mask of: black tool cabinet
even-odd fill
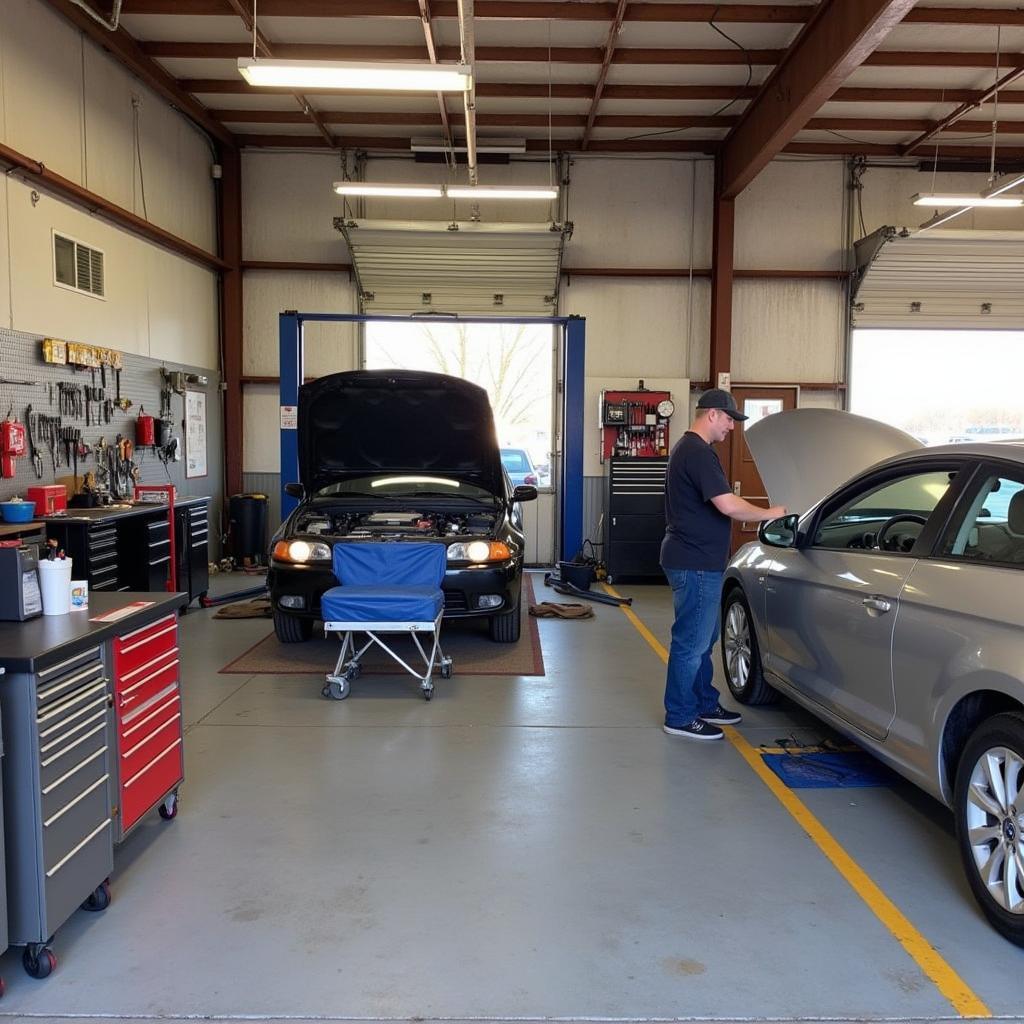
[[[668,458],[612,458],[607,462],[604,545],[605,564],[611,577],[664,577],[660,565],[660,550],[665,528],[665,489]]]
[[[137,505],[130,509],[69,509],[67,515],[44,517],[48,537],[55,539],[73,561],[73,578],[87,580],[92,592],[137,591],[166,591],[171,569],[171,536],[167,508],[162,505]],[[177,567],[177,589],[188,594],[189,602],[206,594],[209,584],[209,498],[183,498],[175,503],[175,563]]]

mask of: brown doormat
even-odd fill
[[[594,614],[592,606],[580,603],[556,602],[545,602],[529,606],[529,615],[536,617],[557,617],[571,619],[593,618]]]
[[[442,623],[441,644],[445,654],[453,658],[455,674],[466,675],[544,676],[545,672],[536,620],[528,615],[527,609],[534,599],[532,579],[524,573],[521,606],[521,638],[515,643],[496,643],[490,640],[486,620],[450,620]],[[333,670],[341,646],[336,638],[327,639],[318,630],[310,641],[283,645],[272,632],[219,671],[223,674],[324,674]],[[377,647],[363,655],[363,672],[382,675],[402,674],[404,670]],[[411,639],[393,636],[386,641],[411,665],[421,660]]]
[[[259,598],[252,600],[233,603],[222,606],[214,613],[213,618],[222,619],[271,618],[273,613],[269,598]]]

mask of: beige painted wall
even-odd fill
[[[211,252],[216,246],[216,205],[210,170],[213,159],[208,141],[178,114],[41,0],[5,0],[0,8],[0,140],[59,174]],[[105,345],[158,358],[215,368],[219,362],[217,280],[212,272],[123,231],[41,190],[33,202],[33,188],[13,173],[0,188],[0,323],[18,330]],[[100,299],[58,287],[53,282],[52,234],[55,230],[104,251],[107,295]]]

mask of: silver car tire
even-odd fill
[[[1018,945],[1024,946],[1024,785],[1024,714],[1004,713],[987,720],[973,734],[965,747],[958,766],[954,798],[957,837],[963,864],[972,892],[989,921],[1003,936]]]
[[[746,705],[761,705],[773,703],[778,699],[778,694],[764,679],[756,633],[749,607],[741,588],[737,586],[727,591],[722,606],[721,645],[722,661],[728,687],[733,698]]]

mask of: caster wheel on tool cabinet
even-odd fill
[[[81,909],[91,912],[100,912],[106,910],[111,901],[111,896],[109,882],[105,880],[101,885],[97,887],[81,905]]]
[[[56,967],[57,960],[50,948],[42,947],[35,953],[32,946],[28,946],[24,951],[22,960],[24,969],[29,976],[38,979],[43,979],[49,976]]]
[[[165,820],[172,820],[176,817],[178,810],[178,795],[175,793],[168,796],[158,807],[158,812],[161,818]]]
[[[342,677],[338,677],[329,680],[322,690],[322,696],[335,700],[344,700],[349,696],[350,690],[349,679]]]

